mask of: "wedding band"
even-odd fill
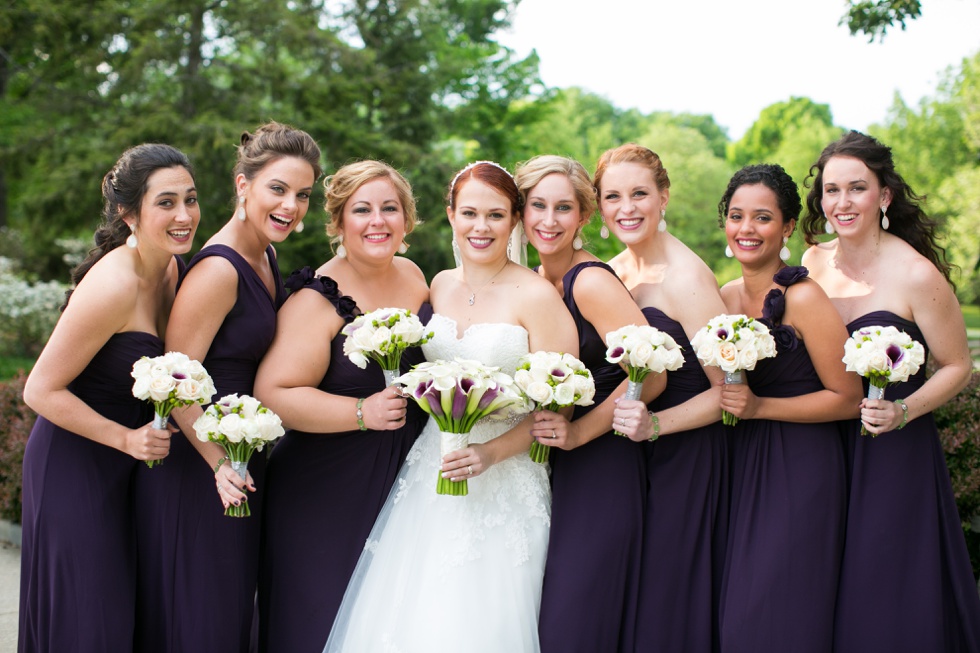
[[[469,464],[467,468],[468,474],[468,475],[472,475],[473,473],[471,464],[470,466]]]
[[[557,437],[556,431],[553,428],[551,439],[556,439]]]
[[[217,487],[219,491],[223,489],[223,488],[222,484],[218,483],[217,486]]]

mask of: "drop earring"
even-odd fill
[[[131,233],[127,238],[125,242],[126,246],[131,249],[135,249],[138,245],[138,241],[137,237],[135,233],[135,225],[130,225]]]
[[[302,233],[305,227],[303,222],[299,221],[294,229],[295,233]]]
[[[733,258],[734,254],[730,246],[731,245],[726,245],[725,252],[725,256],[729,258]]]
[[[833,224],[830,219],[824,216],[826,222],[824,229],[827,234],[833,234],[835,231]]]
[[[343,244],[343,234],[338,235],[338,244],[336,250],[336,256],[340,258],[345,258],[347,254],[346,249]]]
[[[398,247],[397,250],[400,254],[406,254],[409,248],[409,245],[403,240]]]
[[[784,262],[790,259],[791,253],[787,245],[788,241],[788,237],[784,236],[783,241],[783,245],[779,253],[779,258]]]
[[[240,195],[238,199],[238,208],[236,214],[237,219],[243,222],[246,220],[246,212],[244,207],[245,203],[245,199],[244,195]]]
[[[887,210],[887,205],[882,205],[881,208],[882,215],[881,222],[881,228],[887,231],[889,229],[890,223],[889,219],[886,212]]]
[[[658,231],[662,233],[667,231],[667,224],[665,218],[665,209],[661,209],[661,218],[658,225]]]
[[[583,242],[579,232],[577,232],[572,242],[572,246],[573,250],[581,250],[583,247]]]
[[[600,229],[600,237],[603,239],[608,239],[609,237],[609,230],[605,223],[603,224]]]

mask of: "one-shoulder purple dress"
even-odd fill
[[[652,443],[645,444],[648,469],[647,509],[645,518],[636,642],[636,651],[676,651],[710,653],[718,647],[717,609],[727,535],[729,488],[728,433],[722,422],[718,421],[704,427],[665,436]],[[710,388],[710,383],[681,324],[653,306],[642,309],[649,324],[672,336],[684,353],[684,366],[668,374],[666,388],[649,406],[655,412],[678,405]]]
[[[646,462],[643,447],[610,431],[580,447],[569,451],[554,448],[551,453],[552,477],[552,523],[545,572],[539,624],[540,644],[543,653],[583,653],[633,651],[646,490]],[[578,328],[580,358],[592,373],[596,387],[593,407],[575,407],[574,419],[579,418],[608,397],[626,377],[620,366],[605,361],[606,346],[602,336],[584,319],[575,302],[574,285],[579,272],[588,267],[601,267],[615,277],[613,270],[604,263],[588,262],[574,266],[563,278],[564,300]]]
[[[720,607],[721,651],[726,653],[793,652],[826,652],[831,650],[834,612],[844,528],[846,497],[844,454],[837,422],[804,424],[751,418],[737,422],[732,439],[732,488],[729,536]],[[797,397],[823,389],[803,341],[798,339],[793,328],[781,324],[784,307],[783,291],[774,288],[765,299],[762,321],[769,325],[777,344],[777,356],[759,361],[754,370],[745,373],[752,392],[761,397]],[[808,276],[805,267],[788,267],[774,275],[775,283],[786,288]]]
[[[26,446],[24,459],[21,570],[18,647],[19,652],[75,651],[85,653],[131,650],[134,632],[136,585],[136,541],[133,525],[132,480],[135,469],[146,466],[125,453],[60,428],[43,417],[38,417]],[[132,429],[148,424],[153,418],[152,404],[132,397],[132,364],[142,356],[161,356],[164,346],[157,336],[141,332],[122,332],[112,336],[68,389],[101,415]]]
[[[845,440],[851,484],[834,638],[834,650],[842,653],[880,651],[892,653],[930,651],[953,653],[980,651],[980,602],[935,421],[931,413],[910,421],[904,428],[875,436],[860,436],[860,422],[850,421]],[[850,332],[869,326],[895,326],[925,346],[925,339],[917,325],[888,311],[875,311],[858,318],[847,326]],[[885,398],[891,400],[908,397],[925,383],[925,365],[906,382],[886,387]]]
[[[174,434],[170,452],[164,463],[151,469],[144,466],[137,471],[135,501],[139,548],[139,591],[136,651],[178,653],[189,651],[245,652],[249,649],[255,605],[262,498],[265,488],[265,451],[254,454],[247,465],[257,489],[248,499],[252,515],[246,518],[226,517],[215,488],[214,472],[189,441],[195,434]],[[285,291],[271,245],[266,252],[276,285],[275,297],[242,255],[226,245],[212,245],[199,250],[188,266],[188,271],[207,256],[221,256],[234,266],[239,276],[237,301],[218,330],[202,363],[212,377],[217,391],[214,400],[231,393],[252,395],[256,369],[274,337],[277,310],[285,299]]]
[[[427,415],[410,402],[405,426],[393,431],[358,430],[338,433],[312,433],[290,430],[276,445],[268,462],[259,585],[260,624],[259,637],[261,652],[319,653],[323,649],[360,554],[404,460],[426,422]],[[349,397],[367,397],[386,387],[381,368],[372,361],[362,371],[343,354],[344,335],[339,334],[332,340],[330,365],[318,388],[327,393]],[[333,278],[317,276],[307,267],[286,280],[293,293],[305,290],[319,293],[347,323],[360,313],[353,299],[342,294]],[[420,348],[412,348],[404,353],[401,367],[405,370],[424,359]],[[428,303],[411,308],[425,324],[433,314]]]

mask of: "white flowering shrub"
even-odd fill
[[[60,314],[59,309],[68,286],[55,281],[41,282],[31,282],[18,275],[12,259],[0,256],[0,355],[37,356],[54,327]]]

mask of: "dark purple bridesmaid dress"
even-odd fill
[[[136,651],[178,653],[191,651],[244,652],[249,650],[255,601],[263,494],[265,490],[266,451],[254,453],[247,467],[258,490],[248,496],[252,516],[245,518],[226,517],[215,488],[214,472],[188,440],[196,434],[174,435],[169,456],[155,468],[140,467],[136,479],[135,505],[139,551],[139,579]],[[216,334],[203,364],[213,379],[217,391],[214,400],[231,393],[251,395],[257,367],[275,335],[276,313],[285,298],[285,291],[271,245],[266,252],[276,283],[275,298],[245,259],[225,244],[203,247],[191,260],[188,271],[207,256],[220,256],[234,265],[239,277],[237,301]]]
[[[539,621],[540,644],[543,653],[610,653],[633,650],[646,491],[646,464],[643,447],[610,431],[582,446],[569,451],[554,449],[551,454],[553,498],[552,520]],[[615,277],[611,268],[604,263],[588,262],[573,267],[563,278],[564,300],[578,327],[580,358],[593,374],[596,390],[593,407],[575,407],[574,419],[580,417],[607,398],[626,377],[620,366],[605,361],[606,346],[602,336],[581,316],[574,299],[574,280],[583,269],[594,266],[603,268]]]
[[[846,500],[845,465],[837,422],[805,424],[770,420],[752,419],[738,421],[731,441],[732,467],[731,514],[720,607],[721,650],[725,653],[794,652],[827,652],[831,650],[834,612],[844,528]],[[754,370],[746,373],[750,389],[759,397],[797,397],[823,389],[805,346],[791,327],[780,324],[784,308],[783,293],[776,288],[766,297],[762,319],[770,326],[777,343],[777,357],[760,360]],[[799,266],[781,269],[773,278],[778,285],[787,287],[806,278],[807,270]]]
[[[71,651],[89,653],[131,650],[134,632],[136,584],[136,540],[133,526],[131,489],[134,470],[145,465],[127,454],[61,428],[39,416],[28,441],[24,457],[22,539],[18,650],[23,653]],[[140,332],[122,332],[112,336],[68,389],[101,415],[132,429],[142,426],[153,420],[152,405],[132,397],[132,364],[141,357],[162,355],[164,346],[157,336]]]
[[[719,421],[704,427],[665,436],[645,445],[648,469],[647,503],[641,569],[636,637],[636,651],[708,653],[718,648],[717,608],[727,535],[729,488],[728,434],[721,422],[719,414]],[[642,309],[649,324],[672,336],[683,349],[684,366],[668,374],[666,389],[649,406],[656,412],[678,405],[710,388],[710,382],[704,372],[681,324],[653,306]]]
[[[361,552],[400,468],[428,417],[411,402],[405,426],[393,431],[358,430],[338,433],[310,433],[291,430],[276,444],[268,464],[259,584],[260,650],[272,652],[315,653],[322,651]],[[339,334],[332,340],[330,366],[318,387],[325,392],[346,397],[368,397],[386,386],[380,366],[371,361],[362,371],[343,354],[344,335]],[[360,313],[351,297],[343,296],[333,278],[316,276],[306,267],[286,281],[293,293],[306,289],[320,293],[348,323]],[[404,370],[423,359],[420,347],[406,350],[401,364]],[[411,307],[424,323],[431,317],[431,307],[424,303],[421,309]]]
[[[880,651],[893,653],[929,651],[952,653],[980,651],[980,602],[942,448],[932,413],[910,421],[904,428],[874,437],[860,435],[860,423],[850,421],[845,440],[851,484],[833,649],[842,653]],[[925,339],[916,324],[887,311],[877,311],[861,316],[848,325],[849,332],[872,325],[895,326],[925,346]],[[909,396],[925,383],[925,366],[906,382],[886,387],[885,399],[892,400]]]

